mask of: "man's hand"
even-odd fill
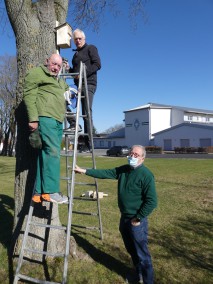
[[[35,122],[30,122],[28,123],[30,131],[33,131],[37,129],[38,127],[38,122],[37,121]]]
[[[131,224],[134,226],[138,226],[140,224],[140,220],[136,218],[132,218],[134,219],[131,219]]]
[[[86,169],[81,168],[76,165],[74,170],[76,173],[85,174],[86,173]]]

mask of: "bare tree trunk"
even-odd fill
[[[31,148],[28,141],[28,124],[26,111],[22,99],[24,77],[29,69],[43,63],[51,54],[56,52],[55,33],[54,29],[56,25],[56,20],[61,24],[65,22],[68,6],[68,0],[48,1],[50,0],[41,0],[35,3],[30,0],[21,1],[13,0],[5,0],[8,15],[16,37],[18,74],[17,97],[16,117],[17,125],[16,160],[15,185],[15,204],[14,227],[14,234],[15,252],[19,251],[19,246],[21,238],[20,233],[24,230],[30,202],[35,181],[36,172],[37,151]],[[64,232],[57,230],[50,230],[49,235],[45,234],[44,229],[39,228],[35,228],[33,233],[36,237],[30,238],[30,246],[42,250],[48,244],[48,248],[52,251],[57,252],[63,249]],[[58,206],[46,203],[36,205],[35,210],[35,219],[39,218],[39,222],[50,223],[56,225],[60,225],[58,213]]]

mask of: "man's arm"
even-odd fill
[[[96,169],[85,169],[81,168],[76,165],[75,169],[74,170],[76,173],[85,174],[89,176],[96,177],[94,178],[107,179],[117,179],[116,169],[106,169],[108,170],[102,169],[104,170]]]
[[[157,195],[155,185],[154,177],[152,176],[150,176],[150,177],[146,179],[146,183],[147,184],[143,185],[142,192],[142,197],[143,201],[141,206],[137,214],[136,218],[140,219],[148,216],[157,206]]]
[[[36,104],[38,88],[37,75],[36,75],[34,70],[32,70],[26,75],[25,79],[23,95],[23,99],[26,106],[27,111],[28,115],[29,123],[31,123],[31,125],[29,125],[31,129],[31,130],[35,129],[36,125],[39,119],[38,118],[38,113]]]
[[[94,73],[101,69],[101,63],[100,56],[99,56],[97,48],[93,45],[90,45],[88,50],[89,58],[90,56],[90,61],[91,63],[89,69],[87,65],[87,76],[89,76]]]

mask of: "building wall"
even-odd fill
[[[189,109],[177,107],[159,105],[155,104],[149,104],[137,109],[124,112],[125,116],[125,134],[119,135],[112,138],[94,138],[94,148],[109,148],[113,146],[125,145],[129,147],[135,144],[140,144],[146,146],[152,145],[164,147],[164,145],[170,150],[174,149],[174,147],[182,147],[183,144],[187,147],[199,147],[203,144],[213,144],[212,132],[204,127],[203,128],[198,126],[195,127],[184,125],[177,127],[185,121],[189,122],[192,117],[192,122],[203,123],[203,125],[210,125],[213,120],[213,114],[202,112],[199,113],[193,112]],[[161,132],[163,133],[156,134],[154,133]],[[169,131],[162,131],[167,129]],[[172,127],[176,127],[173,130]],[[121,136],[125,136],[122,139]]]
[[[151,121],[150,130],[150,139],[154,138],[152,134],[166,129],[171,127],[171,109],[161,108],[153,108],[155,109],[150,109],[150,123]]]
[[[171,127],[175,126],[184,122],[184,111],[182,110],[173,108],[171,112]]]
[[[207,146],[213,146],[213,129],[199,127],[195,126],[191,126],[183,125],[184,126],[177,127],[175,128],[155,135],[154,142],[154,144],[163,148],[164,150],[174,150],[174,147],[203,147],[202,143],[209,142],[207,143],[211,145],[204,145]],[[171,142],[171,149],[169,149],[169,139]],[[166,144],[167,149],[165,147]]]
[[[150,128],[149,121],[149,111],[146,107],[145,109],[136,110],[128,112],[125,113],[125,127],[126,145],[129,147],[133,145],[134,144],[140,144],[145,146],[149,145],[149,126]]]

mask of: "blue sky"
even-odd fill
[[[115,18],[107,12],[98,34],[85,29],[87,43],[97,45],[102,63],[102,68],[98,74],[98,88],[94,98],[93,113],[94,124],[99,133],[114,125],[122,123],[124,118],[123,111],[146,104],[150,102],[164,104],[213,110],[213,35],[212,31],[213,23],[213,0],[149,0],[145,7],[148,19],[146,23],[140,18],[137,22],[138,26],[136,31],[132,30],[131,25],[128,20],[128,10],[126,2],[122,0],[121,15]],[[5,33],[0,35],[0,55],[15,55],[15,39]],[[62,50],[61,54],[71,60],[73,53],[71,49]],[[72,27],[72,22],[67,20]]]

